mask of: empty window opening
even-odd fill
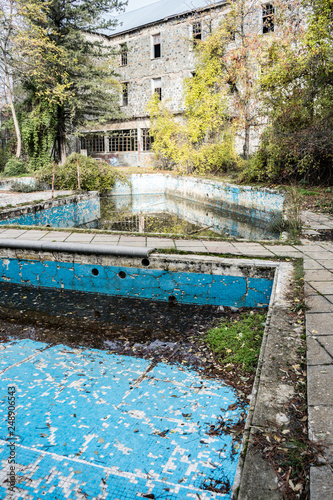
[[[138,142],[137,129],[131,129],[129,130],[119,130],[111,132],[109,139],[109,152],[124,152],[137,151],[138,146]]]
[[[274,8],[272,4],[266,4],[262,6],[262,14],[263,30],[264,35],[265,33],[274,32]]]
[[[161,39],[160,34],[157,34],[152,36],[153,50],[153,58],[160,58],[161,56]]]
[[[125,43],[120,45],[120,50],[121,62],[121,66],[126,66],[128,63],[128,51],[127,44]]]
[[[121,84],[123,85],[122,92],[122,104],[123,106],[127,106],[128,104],[128,89],[129,85],[128,82]]]
[[[153,92],[157,93],[159,100],[162,100],[162,91],[161,82],[161,78],[155,78],[157,79],[153,79],[152,84],[153,82]]]
[[[192,25],[193,35],[193,41],[195,45],[199,40],[202,40],[202,27],[201,22],[197,22]]]
[[[86,149],[88,154],[95,153],[100,153],[105,152],[105,143],[104,136],[98,135],[94,135],[90,136],[85,136],[80,139],[81,145],[81,149]]]
[[[142,129],[141,132],[142,141],[143,151],[150,151],[154,140],[152,136],[151,136],[148,128],[144,129]]]

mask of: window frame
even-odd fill
[[[85,150],[87,150],[87,154],[98,153],[105,153],[105,137],[104,135],[94,134],[90,135],[88,134],[81,137],[80,138],[80,149]]]
[[[109,153],[134,152],[138,152],[138,131],[135,127],[135,129],[125,129],[115,130],[108,133],[109,149]]]
[[[125,107],[129,105],[129,82],[123,82],[122,85],[122,101],[121,106],[123,106]]]
[[[128,64],[128,47],[126,42],[121,44],[120,45],[120,66],[127,66]]]
[[[161,59],[162,55],[161,35],[160,31],[159,33],[151,34],[151,59]],[[156,43],[153,41],[157,38],[155,37],[159,37],[159,41],[160,42]],[[155,55],[157,51],[159,55]],[[158,46],[158,50],[157,48]]]
[[[260,7],[262,7],[261,14],[262,34],[264,34],[271,33],[275,31],[275,25],[274,21],[275,9],[274,5],[271,3],[265,3]]]
[[[157,93],[159,97],[159,100],[162,101],[162,77],[152,78],[152,94]],[[158,86],[155,84],[159,83],[160,85]]]

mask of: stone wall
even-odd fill
[[[96,190],[86,194],[78,195],[45,201],[37,204],[14,208],[0,213],[0,225],[15,225],[47,226],[60,228],[85,226],[93,224],[95,221],[100,219],[100,203],[99,194]]]

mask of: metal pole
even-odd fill
[[[78,184],[78,190],[80,190],[81,189],[80,184],[80,174],[79,163],[79,159],[77,159],[77,168]]]
[[[54,191],[55,175],[55,161],[53,161],[53,168],[52,183],[52,198],[54,198]]]

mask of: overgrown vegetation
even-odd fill
[[[270,125],[263,133],[259,150],[251,160],[244,174],[246,180],[265,180],[282,182],[299,181],[304,180],[309,183],[333,184],[333,178],[333,111],[333,4],[331,0],[324,0],[320,3],[313,0],[308,0],[298,4],[293,2],[294,15],[290,25],[283,23],[275,41],[265,55],[260,79],[262,91],[263,113],[269,119]],[[307,24],[303,24],[304,6],[307,11]]]
[[[80,188],[85,191],[92,191],[96,190],[101,193],[109,189],[114,185],[116,177],[115,173],[110,165],[76,153],[72,153],[67,159],[64,165],[57,165],[55,169],[55,185],[56,189],[74,190],[78,189],[78,175],[77,164],[79,161],[80,181]],[[52,165],[49,166],[39,171],[37,177],[40,182],[45,182],[51,185],[52,181]]]
[[[24,174],[28,173],[28,169],[27,162],[22,159],[14,157],[14,158],[9,159],[6,164],[4,170],[3,175],[8,177],[21,175]]]
[[[255,372],[257,365],[266,319],[266,313],[255,313],[251,310],[250,313],[242,313],[240,319],[230,320],[228,319],[221,322],[219,326],[208,331],[206,337],[206,341],[217,356],[220,363],[232,369],[235,365],[248,373]]]

